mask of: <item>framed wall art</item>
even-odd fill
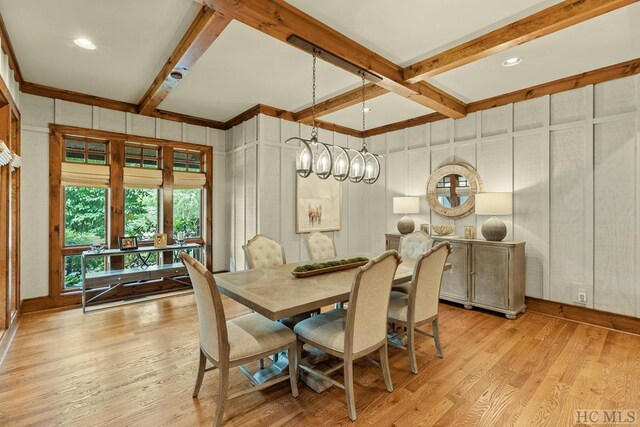
[[[309,233],[315,231],[337,231],[341,229],[342,209],[341,183],[331,178],[322,180],[313,174],[306,178],[302,178],[296,175],[296,233]]]

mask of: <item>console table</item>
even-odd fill
[[[86,307],[93,301],[127,283],[136,283],[170,277],[180,283],[190,286],[189,282],[182,282],[176,278],[187,276],[187,270],[179,256],[179,252],[184,251],[190,252],[202,263],[204,246],[196,243],[188,243],[182,245],[176,244],[163,247],[142,247],[131,250],[110,249],[97,251],[91,250],[82,252],[81,260],[82,288],[82,303],[83,313],[87,312]],[[86,262],[87,258],[120,256],[135,255],[141,266],[120,269],[91,272],[86,272]],[[158,253],[167,252],[173,252],[172,263],[149,264],[149,255],[154,252]],[[87,299],[86,292],[90,290],[101,290],[97,295]],[[105,261],[105,266],[109,265]]]
[[[447,261],[453,265],[452,271],[444,272],[441,289],[440,298],[446,300],[462,304],[467,308],[478,307],[502,313],[509,319],[514,319],[520,313],[525,311],[525,242],[519,241],[510,241],[494,242],[477,239],[466,239],[442,236],[432,236],[434,243],[445,241],[451,243],[452,251]]]

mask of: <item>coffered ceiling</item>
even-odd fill
[[[198,15],[203,3],[215,6],[226,2],[210,0],[0,0],[0,9],[25,81],[128,103],[125,108],[135,108]],[[295,113],[309,106],[311,99],[311,55],[263,32],[269,30],[256,25],[248,26],[232,17],[231,21],[158,105],[162,110],[224,122],[260,103]],[[287,0],[289,4],[400,67],[407,66],[557,4],[560,0],[405,0],[401,2],[390,0]],[[607,13],[426,79],[429,83],[465,103],[469,103],[640,57],[640,3],[622,0],[607,0],[618,4]],[[366,103],[372,108],[367,115],[367,129],[433,113],[431,109],[400,95],[380,91]],[[322,101],[359,87],[359,77],[319,59],[317,66],[317,99]],[[361,129],[361,106],[353,99],[346,107],[322,116],[322,120],[355,129]],[[99,47],[92,51],[80,49],[72,43],[78,36],[90,39]],[[524,61],[518,66],[506,68],[501,65],[505,58],[520,56]],[[265,5],[280,0],[263,0]]]

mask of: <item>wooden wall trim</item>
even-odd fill
[[[365,136],[369,137],[406,128],[417,126],[427,123],[442,120],[447,118],[446,116],[440,113],[432,113],[425,115],[393,123],[370,129],[365,132]]]
[[[529,311],[560,318],[602,327],[618,331],[626,332],[640,335],[640,318],[617,314],[569,304],[551,301],[530,297],[526,297],[527,312]]]
[[[21,84],[23,81],[23,77],[10,38],[4,21],[0,13],[0,30],[1,44],[2,50],[6,53],[8,57],[9,67],[14,71],[14,75],[17,82]]]
[[[474,102],[468,105],[468,111],[469,113],[523,101],[540,97],[545,95],[558,93],[590,85],[634,75],[640,73],[640,57],[632,60],[579,74],[542,84],[479,101]]]
[[[345,108],[358,104],[362,102],[362,86],[341,94],[319,103],[315,107],[316,117],[320,117]],[[365,100],[369,100],[387,93],[387,90],[372,83],[365,84]],[[313,107],[309,107],[293,114],[294,120],[306,124],[310,124],[312,119],[313,111]]]
[[[142,114],[151,114],[177,84],[182,80],[171,77],[171,72],[175,70],[180,72],[183,78],[204,53],[208,49],[231,21],[222,15],[203,5],[198,14],[150,86],[138,105],[138,111]]]
[[[61,289],[62,273],[62,258],[61,249],[63,245],[62,238],[62,221],[64,217],[63,213],[64,203],[62,199],[61,173],[62,157],[62,148],[64,144],[62,140],[62,134],[51,132],[50,136],[49,155],[49,265],[49,280],[48,287],[50,296],[59,294]]]
[[[410,82],[417,82],[506,50],[513,47],[536,39],[636,2],[638,0],[567,0],[562,2],[457,46],[420,61],[403,69],[403,78]]]
[[[557,93],[634,75],[640,73],[640,57],[629,61],[594,70],[557,80],[505,94],[468,104],[467,109],[468,113],[489,109]],[[364,136],[369,137],[448,118],[440,113],[434,113],[394,123],[367,130]]]
[[[94,106],[120,111],[138,114],[138,108],[136,104],[129,103],[67,90],[52,87],[29,82],[23,82],[20,87],[21,92],[34,95]],[[169,112],[164,110],[156,110],[144,115],[201,126],[211,127],[217,129],[224,129],[224,123],[218,121],[190,116],[178,113]]]

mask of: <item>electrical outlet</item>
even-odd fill
[[[585,289],[579,289],[578,292],[577,297],[577,301],[581,303],[586,304],[587,302],[587,293]]]

